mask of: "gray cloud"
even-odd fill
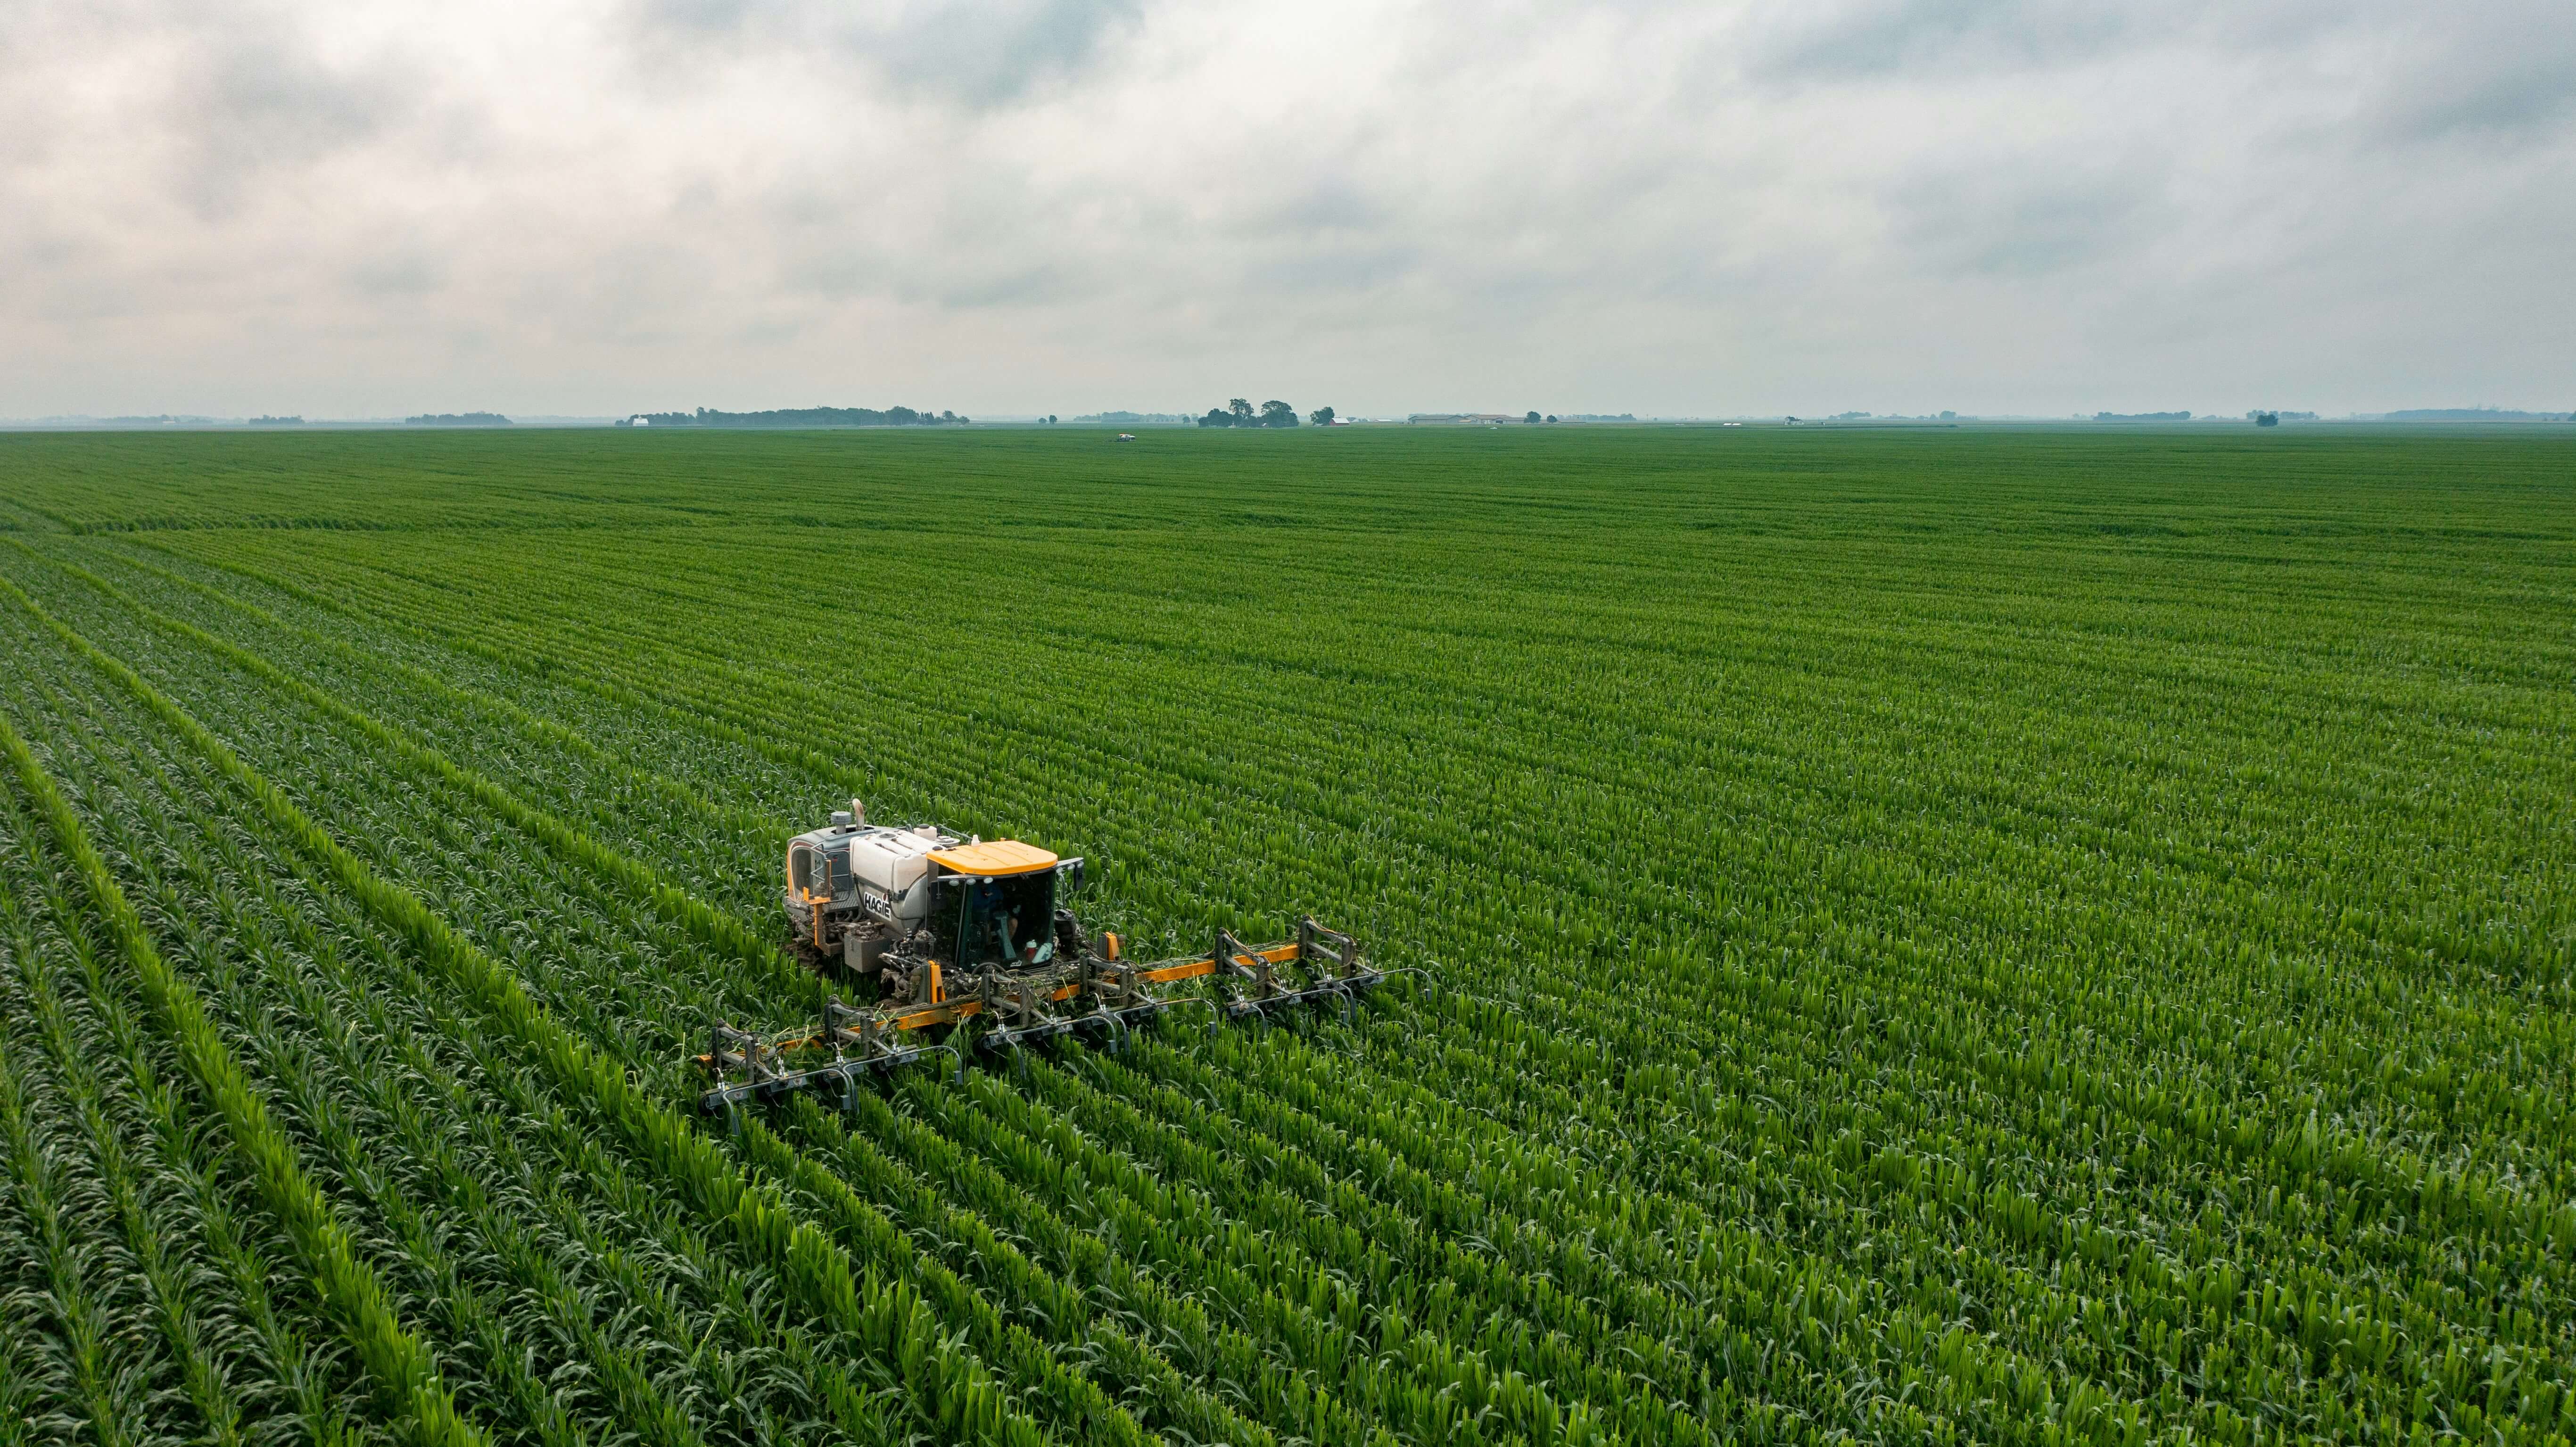
[[[33,0],[0,52],[0,414],[179,411],[343,415],[504,405],[545,412],[906,397],[969,411],[1189,404],[1216,383],[1363,411],[1474,403],[1558,411],[2075,410],[2136,405],[2380,407],[2459,396],[2564,408],[2576,392],[2563,238],[2576,230],[2576,21],[2558,0],[2498,0],[2436,13],[2386,0],[2196,0],[2131,12],[2037,0],[1535,4],[1505,12],[1442,0],[1264,10],[1203,1],[601,0],[594,10],[472,0],[408,15],[301,0],[214,8],[148,0]]]
[[[184,51],[168,83],[168,126],[177,187],[201,212],[222,212],[235,206],[263,174],[306,167],[321,159],[368,145],[421,111],[425,80],[388,55],[334,63],[321,58],[291,19],[233,17],[207,29]]]
[[[2404,66],[2392,68],[2368,103],[2375,133],[2396,141],[2462,140],[2473,145],[2542,140],[2564,129],[2576,107],[2576,8],[2562,6],[2488,12],[2474,7],[2428,12],[2417,32],[2404,40],[2412,53]]]
[[[2139,240],[2161,234],[2171,215],[2159,184],[2164,169],[2152,155],[2120,164],[2055,157],[1938,168],[1894,187],[1889,195],[1897,248],[1928,273],[1960,272],[2030,278],[2087,264],[2133,257]]]
[[[2063,65],[2088,60],[2171,24],[2174,12],[2028,0],[1846,0],[1783,11],[1785,18],[1753,32],[1753,75],[1766,80],[1852,80],[1920,70],[1950,74]]]
[[[346,278],[352,287],[362,293],[377,296],[416,296],[436,292],[446,283],[446,269],[438,258],[416,252],[399,251],[392,253],[360,257],[347,269]]]
[[[824,58],[863,70],[877,85],[978,106],[999,106],[1081,73],[1111,41],[1141,21],[1137,0],[879,0],[872,4],[829,6],[786,0],[636,0],[629,11],[628,39],[653,57],[655,74],[666,76],[713,43],[728,47],[738,56],[775,61],[782,53]]]

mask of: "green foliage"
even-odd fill
[[[292,1143],[271,1125],[264,1103],[218,1034],[191,985],[171,972],[66,801],[16,729],[0,719],[0,744],[23,787],[90,894],[89,909],[134,971],[187,1067],[220,1115],[260,1192],[262,1203],[279,1217],[382,1397],[399,1411],[411,1440],[440,1447],[471,1447],[485,1438],[457,1415],[428,1349],[394,1317],[375,1272],[357,1256],[352,1238],[310,1179]],[[8,588],[15,600],[35,611],[23,594]]]
[[[1283,401],[1275,399],[1263,403],[1257,412],[1245,398],[1235,398],[1224,408],[1213,408],[1197,421],[1201,428],[1293,428],[1302,424],[1294,407]],[[1315,415],[1319,425],[1329,423],[1331,411],[1328,407]]]
[[[0,1057],[0,1416],[47,1440],[365,1439],[403,1426],[406,1361],[497,1440],[1696,1444],[1740,1440],[2565,1442],[2574,1431],[2576,824],[2568,614],[2569,442],[2302,429],[1880,432],[1534,428],[1345,431],[1330,447],[1169,431],[1110,454],[1062,431],[435,433],[0,438],[9,808],[0,812],[0,1006],[20,1027]],[[776,950],[779,841],[852,793],[876,816],[1031,838],[1093,861],[1092,918],[1150,949],[1317,916],[1358,931],[1383,963],[1423,966],[1356,1016],[1039,1052],[1026,1069],[700,1121],[690,1066],[710,1018],[801,1024],[817,992]]]

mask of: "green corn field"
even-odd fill
[[[2570,1443],[2576,1414],[2576,432],[1344,428],[1269,434],[585,432],[5,435],[0,456],[0,1443],[985,1444],[1129,1447],[1816,1443]],[[928,1068],[711,1119],[697,1110],[709,1021],[797,1026],[818,1008],[780,913],[783,843],[857,796],[873,818],[1028,840],[1089,862],[1083,917],[1149,958],[1326,922],[1399,974],[1358,1006],[1219,1028],[1183,1011],[1117,1049],[1052,1041],[1008,1067]]]

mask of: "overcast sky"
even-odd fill
[[[0,0],[0,416],[171,411],[349,416],[479,408],[538,413],[899,403],[978,414],[1201,409],[1235,395],[1366,413],[1451,409],[1717,414],[2294,408],[2576,407],[2576,4],[2341,0],[2083,5],[2001,0],[1627,4],[689,0],[250,4],[178,0]]]

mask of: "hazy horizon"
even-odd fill
[[[2118,15],[2075,4],[1877,0],[1768,13],[1745,5],[1313,6],[1271,11],[1147,0],[819,5],[797,0],[601,0],[593,5],[402,7],[41,0],[15,14],[0,68],[0,416],[547,414],[897,404],[976,415],[1201,410],[1247,392],[1369,416],[1448,410],[1757,417],[1828,410],[2050,417],[2097,411],[2303,409],[2331,416],[2430,407],[2576,408],[2567,238],[2576,220],[2576,9],[2560,4],[2187,4]]]
[[[1957,422],[1962,423],[2180,426],[2251,422],[2250,411],[2275,410],[2284,423],[2299,425],[2472,422],[2491,419],[2500,423],[2576,421],[2576,412],[2482,407],[2397,408],[2383,413],[2330,414],[2280,409],[2193,412],[2184,420],[2146,414],[2150,411],[2049,414],[2001,413],[1905,414],[1858,411],[1763,414],[1727,412],[1543,414],[1546,421],[1594,425],[1729,423]],[[559,427],[609,426],[640,414],[629,412],[566,414],[484,408],[501,414],[501,423],[430,423],[399,414],[338,416],[267,413],[231,415],[147,413],[125,414],[69,413],[30,417],[0,416],[0,430],[153,430],[159,427],[270,429],[293,426],[433,430],[490,426]],[[1130,425],[1190,427],[1193,420],[1161,409],[1105,408],[1091,414],[1054,413],[1058,425]],[[1505,408],[1416,408],[1407,411],[1359,412],[1336,408],[1337,418],[1347,422],[1403,423],[1414,417],[1519,416]],[[958,418],[977,425],[1014,426],[1046,424],[1050,415],[1021,409]],[[867,430],[900,425],[827,423],[807,430]],[[716,430],[765,430],[718,423]]]

